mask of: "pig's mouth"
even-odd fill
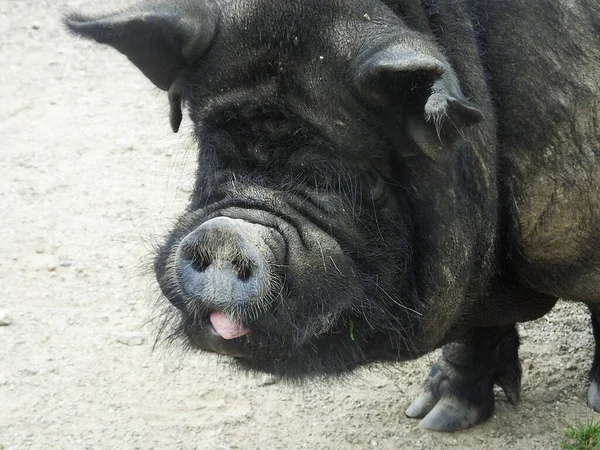
[[[220,312],[206,313],[202,318],[188,316],[184,321],[184,331],[192,348],[232,357],[236,360],[238,367],[249,370],[271,373],[280,377],[297,379],[317,374],[332,373],[342,374],[368,362],[362,347],[365,343],[361,331],[354,329],[355,321],[343,317],[301,345],[292,345],[289,336],[279,335],[258,326],[247,325]],[[324,353],[319,351],[322,347],[330,349],[336,348],[335,342],[342,343],[339,347],[350,354],[343,358],[335,358],[337,365],[331,365],[326,361],[319,361]]]
[[[213,328],[219,336],[226,340],[229,340],[241,337],[247,334],[250,330],[242,325],[241,323],[233,319],[228,318],[224,313],[215,311],[209,314],[209,319]]]
[[[248,335],[252,331],[236,320],[227,317],[224,313],[215,311],[208,314],[199,321],[195,320],[193,323],[185,325],[185,331],[192,345],[198,349],[235,357],[246,358],[250,358],[253,352],[248,340]]]

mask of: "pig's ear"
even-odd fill
[[[78,14],[70,14],[65,17],[65,23],[70,30],[76,34],[113,47],[125,55],[135,65],[159,88],[168,91],[171,108],[171,125],[174,131],[178,130],[181,120],[181,100],[177,81],[182,71],[193,66],[202,56],[210,45],[215,29],[215,18],[208,6],[201,1],[193,2],[166,2],[162,5],[157,2],[147,2],[145,6],[96,17],[91,17]]]
[[[361,96],[374,106],[384,108],[391,108],[402,113],[404,118],[404,132],[430,157],[437,160],[454,149],[454,144],[464,128],[477,123],[483,119],[481,111],[469,103],[461,91],[457,77],[454,71],[441,55],[434,56],[407,49],[400,45],[392,45],[368,57],[358,64],[355,80]]]

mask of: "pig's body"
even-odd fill
[[[447,431],[466,428],[491,416],[494,384],[501,385],[511,402],[519,399],[520,375],[516,322],[535,319],[550,310],[559,297],[585,302],[600,312],[600,7],[586,0],[566,2],[494,1],[241,1],[205,2],[201,0],[154,3],[99,18],[72,15],[66,22],[75,32],[113,46],[129,57],[157,86],[169,92],[172,128],[179,129],[182,102],[188,108],[200,147],[197,183],[188,208],[157,256],[155,268],[163,292],[180,311],[182,324],[173,331],[203,349],[235,356],[242,367],[293,377],[341,373],[374,361],[411,359],[444,345],[444,355],[434,367],[424,392],[406,412],[427,428]],[[591,407],[599,410],[600,357],[596,351],[588,400]],[[595,333],[600,330],[596,316],[592,314]]]
[[[486,30],[483,36],[489,47],[490,87],[494,96],[499,127],[498,140],[503,160],[500,170],[506,226],[510,230],[508,238],[517,245],[511,252],[511,265],[519,280],[537,290],[554,296],[591,303],[600,302],[600,150],[600,7],[596,2],[576,1],[557,1],[550,4],[537,2],[497,2],[494,22],[482,21],[481,26]],[[531,17],[547,18],[535,21],[535,26],[531,27]]]

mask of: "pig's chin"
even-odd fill
[[[350,328],[339,325],[312,337],[307,342],[300,344],[294,341],[293,335],[275,334],[264,330],[247,328],[220,315],[209,317],[205,321],[184,327],[191,346],[197,349],[232,357],[240,369],[263,373],[268,373],[286,379],[297,381],[327,375],[341,375],[369,362],[362,348],[360,340]]]

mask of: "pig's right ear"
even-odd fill
[[[201,58],[211,43],[215,30],[216,18],[210,7],[200,0],[192,2],[165,2],[161,5],[157,2],[148,2],[145,6],[96,17],[91,17],[78,14],[70,14],[65,17],[65,24],[73,33],[113,47],[125,55],[159,88],[168,91],[171,109],[170,120],[173,131],[177,132],[181,121],[181,96],[177,81],[179,76],[185,69],[190,68]]]

